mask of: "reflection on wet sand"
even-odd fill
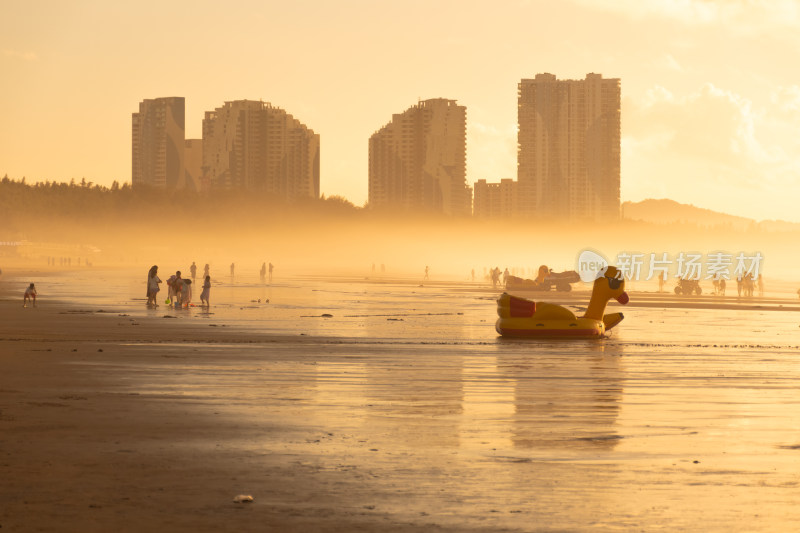
[[[623,370],[621,366],[621,349],[607,350],[603,344],[590,343],[576,351],[565,367],[563,357],[556,361],[546,356],[533,356],[529,353],[503,355],[498,357],[498,373],[512,380],[514,390],[513,445],[517,448],[591,450],[612,450],[620,440],[615,427],[619,413],[623,389]],[[534,351],[545,351],[547,347],[535,346]]]

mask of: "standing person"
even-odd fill
[[[429,278],[429,266],[426,265],[425,269],[424,280],[428,280]]]
[[[197,267],[194,261],[193,261],[191,266],[190,267],[190,272],[192,280],[194,281],[196,278]]]
[[[475,280],[475,268],[471,269],[471,279],[474,283]]]
[[[210,275],[209,272],[210,268],[209,264],[205,264],[204,269],[203,278],[207,277]]]
[[[147,282],[147,305],[152,305],[156,308],[158,306],[157,301],[157,294],[160,290],[159,284],[163,282],[158,278],[157,273],[158,267],[155,265],[151,267],[148,273]]]
[[[187,308],[191,302],[192,296],[192,291],[191,287],[192,281],[188,279],[182,281],[181,287],[179,295],[179,306],[183,308]]]
[[[181,272],[176,270],[176,274],[171,276],[167,279],[168,293],[167,304],[172,303],[176,298],[177,291],[179,286],[181,282]]]
[[[262,263],[262,266],[260,270],[260,279],[263,284],[266,280],[266,276],[267,270],[266,263]]]
[[[174,296],[172,302],[175,308],[180,308],[182,304],[182,300],[184,292],[184,288],[186,284],[192,281],[188,279],[178,278],[173,282]]]
[[[721,296],[725,296],[726,285],[726,281],[723,277],[720,281],[719,289],[719,293]]]
[[[232,280],[234,276],[235,264],[233,263],[231,263],[230,268],[230,274]]]
[[[201,304],[205,303],[205,306],[210,307],[209,300],[211,284],[211,279],[209,275],[205,275],[205,280],[203,286],[203,290],[200,296]]]
[[[507,285],[507,282],[510,275],[508,268],[506,267],[503,273],[503,284],[504,286]]]
[[[25,290],[23,300],[23,307],[27,307],[27,301],[32,300],[33,307],[36,307],[36,300],[37,292],[34,283],[30,283],[29,287]]]
[[[271,284],[273,277],[273,273],[274,265],[270,262],[268,267],[269,281]]]

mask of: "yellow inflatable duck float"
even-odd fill
[[[604,314],[608,301],[613,298],[623,305],[628,303],[629,297],[624,290],[625,282],[617,268],[610,265],[594,282],[591,298],[584,316],[579,318],[571,311],[562,306],[541,302],[536,302],[503,293],[497,301],[497,311],[500,318],[496,321],[496,330],[501,336],[552,338],[600,338],[605,332],[618,324],[624,317],[622,313]]]

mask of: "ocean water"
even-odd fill
[[[229,436],[225,444],[258,454],[266,462],[297,454],[315,458],[312,465],[344,487],[333,497],[343,506],[377,498],[382,510],[412,522],[422,518],[443,524],[536,529],[759,531],[797,530],[800,525],[800,311],[797,299],[685,297],[631,291],[631,305],[608,308],[625,312],[625,320],[600,341],[543,341],[499,338],[494,329],[497,292],[482,284],[410,280],[279,278],[267,286],[255,276],[214,281],[209,309],[146,308],[144,272],[82,271],[44,276],[37,282],[42,306],[51,298],[74,303],[76,309],[120,311],[135,318],[173,316],[182,321],[292,337],[322,338],[309,344],[241,345],[179,343],[135,346],[135,350],[157,350],[166,357],[155,364],[117,362],[107,371],[127,374],[118,387],[141,394],[183,396],[254,428],[245,436]],[[587,290],[567,294],[536,294],[534,298],[580,308],[588,302]],[[290,452],[274,439],[272,427],[279,422],[298,432]],[[346,473],[359,472],[358,482],[351,485]],[[191,361],[185,360],[187,346],[194,350]]]

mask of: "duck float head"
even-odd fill
[[[625,290],[625,281],[616,267],[610,266],[594,282],[591,297],[585,313],[582,317],[578,317],[571,311],[565,307],[544,302],[536,302],[503,293],[497,301],[497,310],[499,317],[496,323],[496,329],[499,335],[517,337],[564,338],[600,338],[605,332],[618,324],[624,317],[622,313],[604,314],[608,301],[613,298],[623,305],[628,303],[629,298]]]

